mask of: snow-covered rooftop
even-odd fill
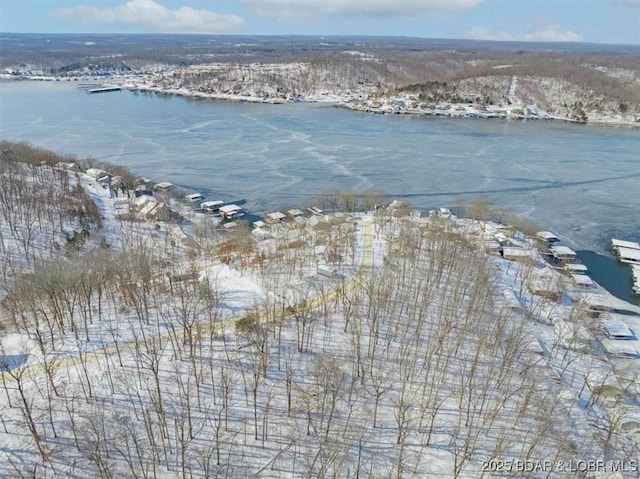
[[[552,242],[559,241],[559,237],[552,233],[553,232],[545,231],[541,231],[536,233],[536,236],[541,239],[548,242]]]
[[[557,245],[551,247],[550,250],[553,256],[557,259],[572,259],[576,257],[576,252],[570,248],[566,246]]]
[[[578,273],[585,274],[588,272],[588,268],[584,264],[576,263],[571,263],[564,266],[566,270],[574,273]]]
[[[620,261],[625,262],[640,264],[640,249],[637,249],[625,247],[618,247],[617,249],[619,257],[620,257]]]
[[[609,338],[616,339],[634,339],[635,336],[632,330],[623,322],[619,320],[613,319],[603,319],[601,322],[604,329],[605,333]]]
[[[639,242],[629,241],[624,240],[612,239],[611,242],[614,249],[621,247],[625,248],[636,249],[640,250],[640,244]]]

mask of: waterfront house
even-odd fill
[[[155,202],[156,201],[154,197],[149,195],[142,195],[137,197],[133,200],[133,202],[134,208],[139,211],[140,211],[149,203]]]
[[[140,215],[144,218],[149,221],[169,221],[171,218],[171,212],[165,203],[159,202],[150,202],[140,211]]]
[[[153,196],[153,192],[152,191],[147,184],[140,184],[134,187],[134,198],[138,198],[142,196],[149,196],[149,197]]]

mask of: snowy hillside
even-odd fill
[[[1,306],[0,358],[2,367],[0,465],[7,476],[116,477],[481,477],[486,476],[583,477],[588,467],[589,477],[637,477],[640,418],[637,358],[610,358],[596,347],[602,336],[598,318],[588,314],[585,305],[596,290],[577,289],[569,276],[543,262],[533,239],[499,223],[458,218],[445,210],[422,216],[396,202],[371,212],[292,215],[255,229],[214,227],[212,215],[192,211],[175,199],[168,201],[183,216],[177,231],[172,220],[150,220],[133,211],[131,220],[116,220],[111,195],[101,195],[94,180],[71,172],[102,213],[109,248],[68,251],[11,274]],[[510,261],[497,253],[497,240],[519,250],[523,259]],[[39,229],[58,228],[57,223],[40,218]],[[35,180],[41,168],[33,167],[27,177]],[[4,239],[13,230],[1,222]]]

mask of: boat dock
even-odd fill
[[[122,88],[118,86],[103,86],[101,87],[89,89],[88,88],[87,93],[91,94],[118,91],[122,90]]]
[[[633,286],[632,288],[635,294],[640,295],[640,266],[638,265],[632,265],[632,276]]]
[[[640,242],[636,242],[614,239],[611,240],[612,245],[612,249],[616,252],[621,248],[626,248],[640,250]]]
[[[611,239],[612,250],[621,263],[625,263],[630,265],[632,269],[632,279],[633,285],[632,289],[635,294],[640,295],[640,243],[631,241]]]

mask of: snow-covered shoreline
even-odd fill
[[[355,111],[378,114],[393,114],[471,119],[528,120],[546,120],[604,126],[640,128],[640,121],[600,114],[596,116],[591,112],[586,120],[579,120],[546,112],[535,105],[515,104],[511,106],[446,102],[427,104],[419,102],[415,95],[405,94],[374,96],[371,92],[345,90],[331,91],[327,90],[301,93],[280,93],[276,95],[260,94],[250,89],[243,90],[240,94],[214,90],[206,91],[175,85],[158,85],[157,74],[135,75],[117,75],[106,78],[99,76],[74,76],[20,75],[0,74],[0,80],[62,82],[83,84],[90,83],[117,86],[127,91],[184,97],[198,99],[269,104],[310,103],[321,103]]]

